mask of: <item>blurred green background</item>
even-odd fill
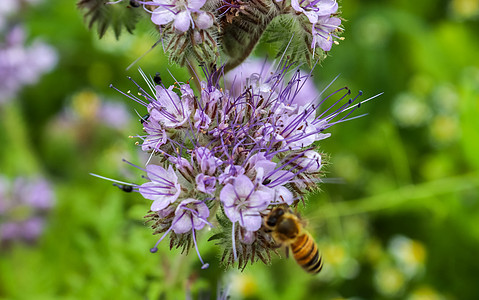
[[[194,299],[215,298],[218,286],[229,287],[232,299],[477,299],[479,295],[479,92],[479,0],[369,1],[342,1],[345,40],[333,48],[328,58],[315,69],[314,81],[320,89],[341,73],[333,87],[349,86],[353,91],[362,90],[367,98],[384,91],[381,97],[361,107],[366,116],[331,128],[332,137],[322,142],[322,150],[331,155],[328,177],[341,179],[344,183],[322,185],[322,192],[310,196],[303,212],[324,256],[326,266],[318,276],[307,274],[291,259],[274,259],[270,267],[259,262],[242,272],[224,269],[219,264],[219,248],[207,241],[207,233],[199,236],[200,249],[210,268],[203,271],[193,250],[187,257],[161,243],[157,254],[148,253],[157,239],[142,219],[151,204],[138,194],[123,193],[106,181],[89,176],[89,172],[136,183],[141,173],[121,161],[122,157],[140,165],[145,157],[139,157],[135,140],[127,138],[141,131],[135,108],[141,116],[145,110],[108,87],[111,82],[121,90],[134,89],[126,75],[142,80],[135,70],[125,71],[126,66],[150,48],[157,39],[148,19],[141,21],[134,35],[123,34],[118,42],[110,32],[100,41],[93,31],[88,31],[73,1],[44,2],[23,11],[19,17],[27,29],[29,41],[39,36],[58,50],[58,66],[36,85],[25,87],[13,101],[0,106],[0,173],[7,177],[43,175],[53,183],[57,203],[48,216],[46,229],[36,243],[12,243],[0,246],[0,299],[182,299],[191,294]],[[103,99],[124,103],[131,113],[128,124],[115,128],[106,125],[98,108]],[[148,74],[170,72],[185,81],[189,76],[186,72],[168,64],[158,47],[137,64]],[[167,85],[174,81],[168,76],[162,76]]]

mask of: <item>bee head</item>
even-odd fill
[[[284,215],[284,209],[282,208],[274,208],[268,216],[266,220],[266,224],[270,227],[275,227],[280,217]]]

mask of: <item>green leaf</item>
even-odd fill
[[[129,6],[127,2],[122,2],[117,4],[107,5],[105,0],[80,0],[77,6],[85,11],[84,16],[90,29],[96,24],[99,37],[102,38],[108,29],[111,27],[117,40],[121,34],[123,27],[131,34],[135,28],[135,27],[140,15],[144,11],[140,8],[136,8]]]

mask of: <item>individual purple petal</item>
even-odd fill
[[[151,21],[155,24],[159,25],[163,25],[167,24],[175,19],[175,15],[172,11],[161,6],[154,10],[151,16]]]
[[[187,10],[186,10],[179,12],[176,16],[174,21],[174,25],[173,25],[178,31],[183,32],[187,31],[189,29],[191,22],[191,15],[189,11]]]
[[[284,203],[290,205],[293,203],[294,199],[292,192],[287,188],[283,186],[278,186],[274,188],[275,195],[274,198],[274,202],[279,204]]]
[[[240,225],[245,228],[249,231],[254,231],[252,232],[259,230],[262,224],[262,219],[261,215],[245,212],[243,211],[239,220]]]
[[[203,7],[206,2],[206,0],[187,0],[188,6],[188,8],[190,8],[194,10],[198,10]]]
[[[322,0],[316,2],[318,3],[314,6],[316,10],[316,14],[319,16],[327,16],[336,13],[338,9],[338,4],[336,0]]]
[[[235,189],[233,185],[234,184],[227,184],[227,185],[223,187],[220,193],[220,199],[223,203],[225,207],[229,207],[233,206],[236,199]]]
[[[250,195],[253,190],[254,186],[250,179],[246,176],[242,175],[236,178],[234,182],[234,186],[235,192],[237,196],[246,198]]]
[[[199,29],[207,29],[213,26],[213,17],[208,13],[204,12],[200,12],[196,20],[196,24]]]

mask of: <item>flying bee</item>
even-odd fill
[[[322,256],[313,238],[303,227],[303,221],[288,208],[280,207],[274,207],[271,211],[264,219],[264,224],[267,230],[266,231],[271,233],[272,237],[279,246],[287,246],[286,250],[291,249],[296,262],[309,273],[315,274],[321,271],[323,264]]]

